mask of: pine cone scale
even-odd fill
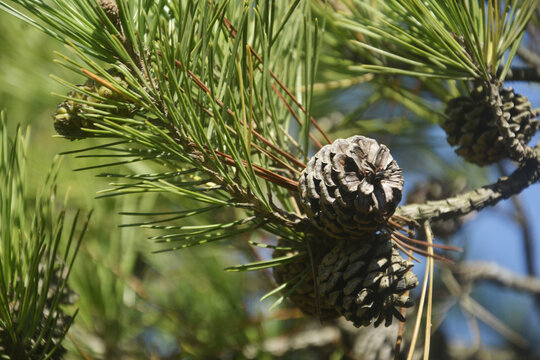
[[[312,251],[312,258],[308,255],[307,250],[298,250],[298,244],[284,239],[280,239],[277,244],[278,248],[272,254],[273,258],[276,258],[292,254],[304,254],[304,256],[298,257],[293,261],[273,268],[273,272],[274,278],[279,285],[288,283],[288,288],[295,286],[294,291],[288,297],[290,301],[308,315],[317,315],[319,311],[322,319],[331,319],[339,316],[333,305],[326,299],[321,298],[315,291],[315,280],[312,275],[312,266],[317,267],[322,258],[328,251],[328,247],[324,242],[308,238]],[[297,277],[307,270],[307,274],[304,279],[300,284],[294,283],[294,279],[298,281]],[[326,278],[333,276],[330,272],[323,274],[319,274],[319,278],[323,276]],[[278,249],[287,247],[294,249],[289,251]],[[314,265],[310,264],[312,259],[315,263]]]

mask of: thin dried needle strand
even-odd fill
[[[297,191],[298,182],[294,180],[289,179],[281,175],[277,174],[258,165],[252,164],[254,171],[258,175],[262,178],[278,185],[286,188],[290,190]],[[238,165],[236,161],[232,157],[232,156],[218,151],[214,151],[228,164],[231,165]],[[248,165],[245,160],[241,160],[243,166],[247,167]]]
[[[433,297],[433,278],[434,274],[433,253],[433,247],[430,247],[428,250],[432,258],[428,258],[429,274],[428,300],[426,318],[425,338],[424,349],[424,360],[429,360],[430,345],[431,331],[432,307],[433,305],[432,301]],[[427,242],[432,245],[433,239],[433,233],[429,221],[424,221],[424,230],[426,234]]]
[[[93,80],[97,82],[111,90],[127,98],[131,101],[142,107],[144,106],[136,99],[132,97],[118,89],[111,83],[107,80],[83,68],[80,70],[87,76]]]
[[[412,254],[411,250],[408,250],[404,247],[398,242],[395,242],[396,246],[404,253],[410,254],[408,255],[414,260],[419,263],[421,263],[421,261],[413,255]]]
[[[460,252],[464,252],[462,248],[448,245],[431,243],[427,242],[424,240],[420,240],[411,238],[406,236],[398,231],[394,231],[393,234],[399,237],[403,240],[409,242],[421,245],[427,247],[438,248],[438,249],[454,251]]]
[[[394,213],[390,219],[388,220],[396,224],[393,220],[394,219],[401,221],[407,224],[416,228],[420,228],[420,224],[414,219],[412,219],[408,217],[400,215]]]
[[[303,124],[292,108],[287,102],[286,100],[279,91],[274,84],[271,84],[271,86],[274,91],[278,96],[280,100],[286,107],[289,112],[300,126],[304,125]],[[309,133],[310,138],[315,144],[318,148],[322,148],[322,144],[312,135],[314,134]]]
[[[273,71],[269,70],[271,76],[286,93],[291,99],[301,110],[305,115],[307,112],[303,106],[296,98],[288,88],[284,85]],[[310,121],[321,134],[330,145],[332,142],[330,138],[327,135],[320,127],[313,117],[310,115]],[[262,63],[264,62],[261,57],[250,47],[249,48],[250,50],[255,57]]]
[[[410,346],[408,354],[406,360],[412,360],[415,351],[416,343],[418,338],[422,316],[424,308],[425,299],[428,286],[427,285],[429,275],[429,263],[430,265],[429,258],[426,263],[426,267],[425,272],[419,306],[417,313],[416,319]]]
[[[427,257],[431,257],[437,260],[452,264],[455,262],[452,260],[436,254],[431,254],[428,252],[424,250],[415,247],[402,241],[393,234],[391,234],[391,238],[396,242],[400,244],[404,247],[417,253],[418,254],[423,255]]]
[[[401,350],[401,346],[403,339],[403,335],[405,322],[400,321],[398,327],[398,332],[395,345],[394,356],[394,360],[399,360],[400,350]],[[406,308],[401,306],[400,310],[400,314],[405,318],[406,312]],[[411,290],[407,290],[403,295],[408,296]],[[409,261],[413,257],[409,256]]]
[[[392,217],[387,220],[387,221],[391,228],[402,231],[412,236],[416,235],[415,234],[415,231],[412,229],[407,228],[404,226],[393,220],[394,214]],[[414,228],[419,226],[413,226],[416,225],[411,222],[407,222],[405,223],[409,225],[407,226],[411,226]]]
[[[301,169],[305,168],[305,164],[290,154],[280,148],[265,138],[262,134],[258,133],[255,129],[251,129],[251,133],[259,140],[295,164]],[[212,97],[221,108],[224,108],[224,104],[220,99],[215,96],[213,96],[210,90],[192,71],[188,70],[189,77],[199,88]],[[182,68],[182,63],[175,59],[175,63],[177,67]],[[234,112],[228,108],[226,110],[230,116],[234,116]],[[205,113],[206,112],[211,116],[213,116],[210,110],[206,109]],[[244,121],[239,120],[240,125],[244,125]],[[231,131],[232,129],[227,125],[228,130]],[[202,104],[195,102],[200,106],[202,107]]]

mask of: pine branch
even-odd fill
[[[515,273],[493,262],[487,262],[471,261],[451,266],[451,270],[458,276],[461,281],[466,283],[470,282],[487,281],[496,283],[506,287],[520,291],[527,292],[540,297],[540,278],[533,276],[527,276]]]
[[[249,190],[238,185],[229,183],[218,173],[209,171],[210,174],[215,182],[221,186],[227,193],[231,195],[232,199],[241,204],[249,204],[248,208],[254,212],[260,219],[266,219],[280,224],[286,227],[294,227],[301,219],[293,213],[281,211],[277,208],[273,211],[268,211],[268,207],[255,198]],[[198,157],[205,168],[210,169],[212,165],[203,153],[194,148],[194,144],[188,144],[183,144],[187,149],[192,148],[192,155]],[[222,155],[228,163],[235,166],[238,166],[232,159],[224,154]],[[290,183],[291,189],[296,189],[296,182],[291,183],[287,181],[286,183]],[[177,139],[181,143],[185,142],[183,140],[179,139]],[[265,175],[264,169],[259,170]],[[245,166],[244,162],[240,166]],[[269,180],[273,178],[271,177],[266,179]]]
[[[517,55],[528,65],[536,68],[540,68],[540,55],[534,51],[527,48],[523,46],[520,46],[517,51]]]
[[[478,211],[488,206],[492,206],[502,200],[519,193],[529,186],[539,181],[540,177],[540,145],[537,145],[533,151],[534,156],[525,161],[523,164],[508,177],[501,178],[496,183],[479,188],[458,196],[438,201],[429,201],[424,204],[412,204],[399,207],[396,211],[396,215],[403,216],[417,221],[446,219],[458,216],[462,216],[474,211]]]
[[[540,67],[524,67],[526,68],[511,67],[508,72],[505,79],[507,81],[514,81],[535,82],[540,83]]]

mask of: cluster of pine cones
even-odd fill
[[[413,264],[402,258],[390,237],[382,229],[394,212],[401,198],[403,183],[401,170],[393,159],[387,147],[363,136],[354,136],[347,139],[339,139],[319,150],[309,162],[299,179],[300,204],[313,230],[301,243],[280,239],[274,253],[275,258],[295,254],[294,261],[274,267],[274,277],[279,284],[289,284],[288,298],[305,313],[326,319],[343,316],[356,326],[377,325],[383,322],[389,327],[394,317],[404,321],[398,308],[413,305],[407,292],[418,284],[417,278],[410,270]],[[513,89],[505,87],[498,80],[493,83],[474,82],[469,96],[460,96],[449,101],[446,110],[447,120],[442,124],[450,144],[457,147],[455,152],[467,161],[481,166],[491,164],[506,158],[521,162],[524,155],[523,149],[540,127],[539,109],[533,109],[527,98],[515,93]],[[452,230],[460,225],[456,223]]]
[[[293,254],[299,255],[294,261],[274,268],[274,277],[279,284],[288,283],[292,288],[288,298],[305,313],[326,319],[343,316],[357,327],[383,323],[389,327],[394,317],[405,321],[398,308],[413,306],[407,292],[418,284],[417,278],[410,270],[413,264],[403,258],[388,235],[380,231],[394,212],[401,198],[403,183],[402,173],[386,146],[378,144],[375,140],[360,136],[354,136],[347,139],[338,139],[332,144],[324,146],[309,162],[299,180],[300,202],[314,230],[301,244],[295,244],[290,240],[280,239],[274,254],[275,258]]]

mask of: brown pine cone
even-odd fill
[[[301,203],[308,217],[315,226],[329,236],[335,238],[343,238],[358,237],[363,233],[375,231],[383,227],[388,219],[394,212],[401,198],[404,181],[401,170],[393,159],[388,148],[384,145],[379,145],[375,140],[361,136],[354,136],[347,139],[338,139],[332,144],[324,146],[310,160],[299,179],[299,190]]]
[[[384,321],[386,326],[390,325],[394,316],[400,321],[404,320],[397,307],[409,307],[413,305],[412,300],[404,293],[408,290],[414,288],[418,283],[416,275],[409,271],[414,264],[402,258],[389,237],[383,234],[371,234],[364,239],[353,241],[340,241],[323,259],[318,269],[319,290],[321,297],[334,306],[343,316],[357,327],[373,324],[377,326]]]
[[[320,241],[316,241],[311,237],[306,241],[311,241],[311,251],[314,263],[312,268],[310,257],[306,244],[283,239],[279,239],[277,246],[290,248],[294,250],[275,249],[272,255],[273,259],[294,254],[302,254],[304,255],[292,261],[273,268],[273,274],[277,284],[281,285],[290,281],[290,286],[283,291],[286,293],[301,280],[301,282],[287,298],[303,312],[308,315],[318,316],[317,302],[319,302],[320,315],[323,320],[336,318],[340,316],[333,306],[322,297],[317,298],[313,276],[313,270],[317,271],[318,266],[324,256],[329,250],[327,245]]]
[[[504,158],[510,158],[518,160],[520,155],[513,153],[514,149],[522,147],[530,141],[532,137],[540,127],[540,122],[537,118],[540,113],[540,109],[533,109],[527,98],[519,94],[515,94],[513,89],[500,86],[486,86],[478,85],[471,91],[470,96],[460,96],[449,101],[445,112],[448,119],[441,125],[447,134],[447,140],[450,145],[457,146],[455,152],[469,162],[482,166],[492,164]],[[504,123],[505,139],[501,134],[497,124],[501,119]]]

